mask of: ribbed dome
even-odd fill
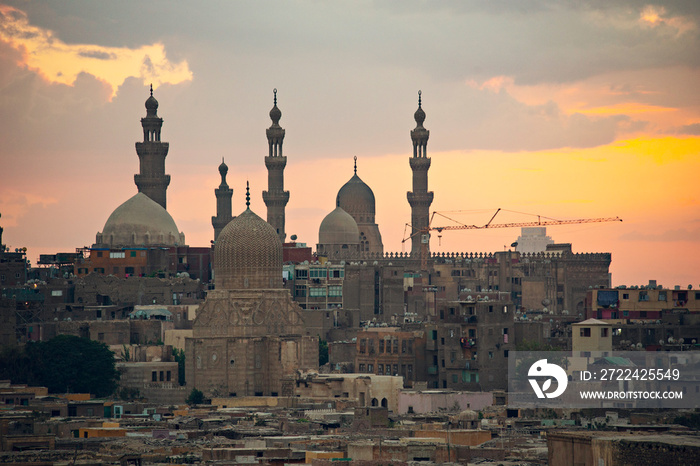
[[[283,261],[282,244],[278,235],[273,227],[249,209],[232,220],[221,232],[216,241],[214,251],[214,263],[215,285],[216,289],[259,289],[278,288],[282,287],[282,267]]]
[[[356,219],[360,216],[370,215],[373,222],[373,217],[375,213],[375,198],[373,192],[369,186],[362,181],[356,173],[355,173],[351,179],[344,185],[340,189],[337,196],[336,205],[351,215]]]
[[[353,217],[340,207],[335,207],[337,208],[327,215],[322,222],[319,229],[319,244],[326,245],[359,244],[359,229]]]
[[[172,217],[164,208],[143,193],[138,193],[115,209],[106,222],[102,233],[98,233],[96,243],[112,246],[166,245],[170,246],[184,245],[184,235],[180,233]]]

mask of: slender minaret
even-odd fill
[[[166,209],[166,193],[170,180],[170,175],[165,175],[165,160],[169,147],[169,143],[161,141],[161,129],[163,120],[157,116],[158,102],[153,96],[153,89],[151,84],[150,95],[145,104],[147,111],[147,116],[141,119],[144,137],[143,142],[136,142],[136,149],[140,162],[140,173],[133,176],[139,192],[143,193]]]
[[[233,219],[232,214],[232,200],[233,190],[227,184],[226,179],[228,168],[223,159],[222,162],[218,169],[221,176],[221,183],[218,188],[215,189],[215,193],[217,201],[217,215],[212,217],[212,224],[214,228],[214,241],[216,241],[220,233],[227,224]]]
[[[285,130],[278,124],[281,117],[281,112],[277,106],[277,89],[274,89],[274,105],[269,114],[273,124],[266,131],[269,147],[269,155],[265,157],[265,164],[268,170],[268,191],[263,191],[263,199],[267,207],[267,222],[274,227],[283,243],[286,237],[285,228],[285,207],[289,199],[289,192],[284,190],[284,170],[287,160],[282,151],[282,147],[285,134]]]
[[[413,175],[413,191],[406,194],[411,207],[412,239],[411,255],[426,261],[430,254],[429,243],[429,208],[433,200],[433,192],[428,192],[428,178],[427,173],[432,160],[427,156],[427,144],[430,132],[424,128],[425,113],[421,106],[421,91],[418,91],[418,108],[414,115],[417,126],[410,132],[413,145],[413,155],[409,160]],[[427,256],[421,258],[421,249]]]

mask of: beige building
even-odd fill
[[[583,352],[612,352],[612,324],[595,319],[589,319],[582,322],[572,324],[572,350],[574,355]]]
[[[283,394],[283,380],[298,369],[318,369],[318,341],[316,336],[304,336],[302,310],[283,286],[282,273],[282,244],[277,231],[248,208],[221,231],[215,246],[214,257],[215,289],[210,292],[201,307],[193,324],[193,336],[185,340],[187,386],[201,390],[208,396],[277,396]]]
[[[399,393],[403,386],[403,378],[399,376],[394,376],[367,374],[314,374],[302,379],[297,379],[294,395],[301,398],[324,399],[344,399],[355,402],[358,407],[380,406],[387,408],[390,412],[398,413],[399,403]]]

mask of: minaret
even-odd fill
[[[214,228],[214,241],[216,241],[220,233],[227,224],[233,219],[232,214],[232,200],[233,190],[228,185],[226,181],[226,176],[229,169],[222,158],[222,162],[218,169],[221,176],[221,183],[218,188],[215,189],[215,193],[217,201],[217,215],[212,217],[212,224]]]
[[[286,236],[285,229],[285,207],[289,199],[289,192],[284,190],[284,170],[287,160],[282,151],[282,147],[285,134],[285,130],[278,124],[281,117],[281,112],[277,106],[277,89],[274,89],[274,105],[269,114],[273,124],[266,131],[269,147],[269,155],[265,157],[265,164],[268,170],[268,191],[263,191],[263,199],[267,207],[267,222],[274,227],[283,244]]]
[[[158,102],[153,96],[153,89],[151,84],[150,95],[145,104],[147,112],[146,117],[141,119],[144,137],[143,142],[136,142],[136,149],[140,162],[140,173],[133,176],[139,192],[143,193],[166,209],[166,193],[170,180],[170,175],[165,175],[165,160],[169,147],[169,143],[161,141],[161,129],[163,120],[157,116]]]
[[[421,106],[421,91],[418,91],[418,108],[414,115],[417,126],[410,132],[413,145],[413,155],[409,160],[413,175],[413,191],[406,194],[411,207],[412,241],[411,256],[420,257],[424,262],[430,257],[429,240],[429,208],[433,200],[433,192],[428,192],[428,178],[427,173],[432,160],[427,156],[427,144],[430,132],[424,128],[425,113]],[[421,248],[426,255],[425,258],[421,256]]]

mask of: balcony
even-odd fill
[[[460,344],[463,349],[468,349],[473,348],[477,346],[477,339],[475,338],[461,337],[460,340]]]

